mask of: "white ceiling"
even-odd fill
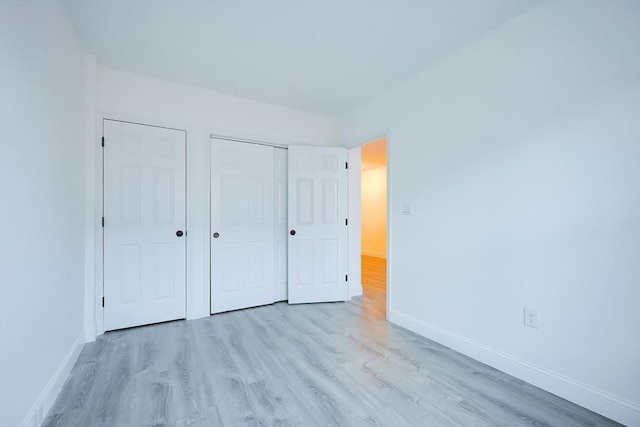
[[[233,95],[329,116],[338,116],[408,75],[477,38],[532,6],[534,2],[525,0],[389,1],[332,1],[148,0],[65,0],[65,4],[87,51],[96,55],[101,64]]]

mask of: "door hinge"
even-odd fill
[[[348,226],[348,218],[345,218],[345,225]]]
[[[348,162],[345,162],[345,169],[348,169]]]
[[[101,219],[101,224],[103,228],[105,224],[105,220],[103,216]]]
[[[105,305],[105,300],[103,296],[102,298],[102,305],[103,309]]]
[[[348,275],[345,275],[345,281],[348,282]]]
[[[101,140],[101,145],[103,148],[105,144],[105,140],[104,135]]]

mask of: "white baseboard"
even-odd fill
[[[427,323],[391,308],[388,317],[389,321],[497,369],[588,409],[630,427],[640,427],[640,405],[616,396],[604,391],[564,376],[557,373],[470,340],[464,337]]]
[[[34,404],[21,423],[19,427],[40,427],[54,403],[78,357],[84,345],[86,337],[86,333],[83,329],[70,348],[68,352],[58,367]]]
[[[350,283],[349,286],[349,295],[350,299],[352,297],[359,296],[363,294],[363,290],[362,285],[361,283]]]
[[[361,253],[362,255],[374,257],[379,258],[386,259],[386,253],[382,252],[378,252],[365,250],[362,250]]]

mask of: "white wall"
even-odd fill
[[[431,66],[343,117],[343,135],[352,147],[386,131],[389,137],[391,262],[391,320],[589,408],[631,425],[640,425],[640,153],[640,2],[545,2]],[[539,329],[523,327],[523,306],[538,308]],[[413,202],[413,216],[401,216],[402,202]]]
[[[122,71],[99,65],[97,71],[98,134],[102,135],[102,117],[120,119],[155,125],[174,127],[187,130],[187,227],[188,231],[187,258],[188,318],[196,318],[209,315],[209,191],[210,133],[284,144],[324,145],[331,146],[338,145],[336,121],[329,118],[217,93],[197,88]],[[102,294],[98,290],[94,306],[98,312],[96,329],[99,334],[102,328],[100,321],[102,310],[97,301]],[[97,196],[98,211],[101,211],[101,194]],[[96,271],[97,277],[102,277],[99,264]],[[97,157],[95,165],[100,165],[102,161]]]
[[[0,301],[0,426],[38,423],[49,408],[75,360],[83,343],[84,205],[85,58],[66,13],[57,2],[2,2],[0,6]]]
[[[386,258],[387,218],[387,166],[381,166],[371,169],[363,170],[361,174],[361,227],[362,233],[361,240],[362,254],[382,258]]]

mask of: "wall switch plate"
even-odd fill
[[[412,215],[412,204],[410,203],[404,203],[402,206],[402,214],[405,215]]]
[[[527,326],[534,328],[538,328],[538,313],[536,309],[528,307],[524,307],[524,325]]]

